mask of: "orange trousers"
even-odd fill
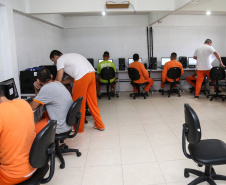
[[[100,77],[96,78],[96,81],[97,91],[100,92]],[[115,84],[111,86],[113,87],[114,88],[115,88]],[[116,83],[116,79],[115,77],[115,81]]]
[[[190,76],[188,78],[187,76],[185,80],[194,87],[196,87],[196,83],[191,82],[195,80],[196,82],[197,78],[196,77]]]
[[[82,112],[81,119],[79,129],[78,133],[79,132],[84,132],[85,113],[85,109],[86,103],[87,102],[91,114],[95,122],[94,124],[95,126],[96,127],[100,129],[104,129],[105,127],[101,119],[100,112],[99,114],[99,109],[97,105],[97,101],[96,86],[95,72],[91,72],[93,73],[88,73],[80,79],[75,81],[74,82],[73,87],[73,91],[72,95],[73,101],[77,100],[80,96],[83,97],[83,100],[81,108],[81,114]]]
[[[13,185],[18,184],[22,182],[23,182],[31,177],[32,176],[27,177],[17,178],[11,178],[4,175],[1,171],[0,169],[0,185]]]
[[[39,120],[41,121],[36,122],[35,124],[36,132],[36,136],[48,123],[49,119],[50,119],[48,114],[46,110],[43,114],[41,119]]]
[[[199,96],[199,94],[201,89],[202,83],[205,77],[206,74],[208,78],[212,81],[213,81],[215,80],[211,80],[210,75],[210,70],[197,70],[197,74],[196,87],[195,95],[198,96]]]
[[[144,89],[144,91],[147,91],[145,92],[149,91],[149,90],[153,84],[154,80],[151,78],[147,78],[147,80],[146,78],[144,82],[140,82],[143,83],[149,82],[148,83],[148,84]],[[135,87],[133,87],[133,90],[136,94],[138,91],[139,90]]]

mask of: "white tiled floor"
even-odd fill
[[[59,168],[59,161],[56,157],[56,168],[54,177],[49,184],[52,185],[147,185],[186,185],[196,177],[191,175],[188,179],[184,178],[183,173],[185,167],[199,169],[193,161],[188,159],[183,155],[181,143],[182,125],[184,122],[184,103],[188,103],[197,113],[201,122],[203,138],[218,138],[226,141],[226,102],[222,102],[221,99],[215,99],[211,102],[205,96],[201,95],[199,99],[194,99],[194,96],[186,92],[182,93],[180,98],[173,94],[170,98],[160,95],[157,91],[146,99],[138,98],[134,100],[129,97],[129,92],[120,93],[120,98],[113,98],[109,101],[104,96],[101,100],[97,100],[102,119],[107,129],[103,132],[93,129],[93,119],[88,117],[89,123],[85,125],[85,132],[79,134],[74,138],[66,141],[70,148],[78,148],[82,153],[82,157],[77,157],[76,154],[68,154],[64,155],[66,166],[63,170]],[[215,166],[216,172],[226,176],[226,166]],[[217,181],[217,185],[226,185],[226,182],[221,181]],[[207,183],[203,183],[200,185],[207,185]]]

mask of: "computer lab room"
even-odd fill
[[[131,0],[127,1],[117,0],[110,1],[102,0],[0,0],[0,185],[143,185],[226,185],[226,38],[226,0]]]

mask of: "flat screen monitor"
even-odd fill
[[[2,82],[0,82],[0,84],[3,88],[4,93],[5,97],[9,99],[10,100],[12,100],[19,97],[19,96],[16,86],[15,82],[13,78],[10,79]]]
[[[171,61],[170,57],[162,57],[161,60],[161,66],[164,66],[165,64],[166,63],[170,61]]]
[[[192,57],[188,57],[188,65],[191,66],[195,66],[197,62],[197,60]]]
[[[221,57],[222,62],[225,66],[226,64],[226,57]]]
[[[103,61],[103,59],[99,59],[99,60],[98,64],[99,63]],[[113,59],[108,59],[108,61],[113,62]]]
[[[87,59],[91,64],[94,68],[94,59],[92,58],[87,58]]]
[[[133,58],[129,58],[128,61],[129,65],[134,62]],[[142,58],[140,58],[139,61],[140,62],[142,63]]]

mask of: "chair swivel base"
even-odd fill
[[[180,90],[175,88],[167,91],[162,90],[161,92],[163,96],[165,94],[163,93],[168,93],[168,96],[169,98],[172,93],[176,93],[178,96],[178,97],[182,96],[180,94]]]
[[[65,167],[65,163],[64,159],[62,155],[64,153],[69,153],[74,152],[78,155],[76,156],[79,157],[83,154],[77,149],[72,149],[68,148],[68,147],[64,142],[60,147],[58,144],[59,148],[57,146],[56,149],[56,153],[55,153],[59,159],[61,163],[60,166],[61,169],[64,169]]]
[[[226,95],[214,94],[211,94],[207,95],[207,98],[211,97],[210,100],[211,102],[214,98],[221,97],[222,99],[222,101],[224,101],[226,97]]]
[[[210,185],[217,185],[214,180],[222,180],[226,181],[226,176],[216,174],[214,168],[213,170],[212,166],[206,166],[205,168],[205,172],[202,172],[197,170],[186,168],[184,170],[184,175],[187,179],[189,177],[189,173],[193,174],[198,176],[198,178],[197,178],[188,184],[189,185],[195,185],[200,183],[203,182],[207,181]]]
[[[115,96],[118,97],[119,97],[118,94],[117,94],[114,92],[110,92],[108,93],[100,93],[102,94],[97,97],[99,98],[100,100],[103,95],[104,95],[108,96],[108,100],[112,99],[110,98]]]
[[[130,97],[133,97],[133,99],[137,99],[135,98],[141,96],[144,97],[145,100],[148,95],[148,93],[140,92],[141,93],[137,92],[139,93],[132,93],[131,92]]]

